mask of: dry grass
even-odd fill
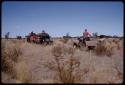
[[[2,41],[2,59],[1,57],[2,61],[1,59],[2,68],[2,72],[7,73],[10,77],[11,75],[10,80],[10,81],[8,80],[8,82],[13,82],[15,81],[15,83],[26,83],[31,82],[31,78],[32,78],[30,71],[26,66],[27,66],[25,62],[18,61],[18,59],[22,54],[22,52],[18,44],[20,44],[14,40],[12,41]],[[7,49],[9,48],[8,45],[11,44],[12,44],[11,49]],[[7,80],[4,79],[4,81],[7,81]],[[16,82],[19,81],[21,82]],[[7,82],[3,82],[5,83]]]
[[[9,40],[7,44],[7,41],[2,41],[2,59],[1,57],[2,61],[1,59],[2,68],[2,72],[4,72],[8,74],[13,78],[15,78],[16,74],[15,73],[15,68],[16,62],[17,62],[19,57],[22,53],[19,47],[16,45],[10,49],[8,49],[7,45],[8,47],[8,43],[11,44],[13,44],[13,42],[9,42]]]
[[[120,43],[119,45],[120,41],[121,40],[115,39],[114,39],[111,41],[115,44],[116,44],[118,51],[120,48]]]
[[[13,83],[23,83],[21,81],[14,79],[8,74],[7,74],[3,72],[1,74],[2,83],[8,84]]]
[[[92,52],[90,57],[90,53],[86,51],[82,50],[74,49],[72,45],[72,41],[69,41],[66,43],[61,42],[63,41],[55,40],[53,45],[43,46],[35,44],[33,44],[25,42],[18,41],[5,40],[2,44],[2,49],[1,47],[2,53],[2,60],[1,64],[2,68],[2,73],[5,73],[2,77],[2,81],[5,83],[56,83],[71,83],[69,84],[76,83],[80,83],[84,84],[86,83],[90,84],[99,83],[103,83],[107,84],[111,83],[113,84],[118,83],[122,83],[123,81],[123,70],[122,72],[123,66],[123,52],[121,48],[123,48],[123,44],[121,41],[117,43],[116,43],[112,41],[107,43],[99,44],[96,49],[97,53],[98,56],[97,56]],[[117,49],[117,45],[120,45],[120,49]],[[105,55],[104,57],[98,57],[99,56],[102,56]],[[110,57],[105,57],[107,56],[112,56]]]
[[[68,38],[64,38],[61,40],[65,45],[67,43],[69,39]]]
[[[105,42],[99,42],[97,45],[97,46],[95,50],[96,55],[100,56],[104,55],[109,56],[109,57],[113,55],[113,47],[109,42],[103,41]]]
[[[57,45],[58,46],[54,46],[52,50],[52,53],[54,57],[54,61],[52,61],[48,63],[44,64],[44,66],[50,69],[51,70],[52,70],[56,71],[57,75],[56,74],[56,79],[63,83],[74,83],[79,80],[80,82],[81,76],[82,75],[76,76],[80,73],[77,73],[73,74],[76,69],[79,69],[80,63],[77,58],[76,60],[73,56],[74,56],[74,51],[76,51],[72,48],[68,48],[68,49],[63,46]],[[64,50],[67,54],[68,52],[69,59],[67,60],[65,60]]]
[[[2,50],[1,48],[2,52],[2,56],[1,59],[2,69],[1,69],[3,72],[10,73],[10,75],[13,71],[14,64],[12,60],[10,59],[8,49],[6,49],[6,43],[2,42]]]
[[[17,63],[15,67],[16,71],[16,79],[22,82],[23,83],[31,83],[32,81],[32,77],[33,79],[31,71],[29,70],[27,66],[25,61],[20,61],[22,62]]]
[[[2,55],[1,62],[2,66],[1,70],[4,72],[12,74],[14,65],[13,61],[11,60],[10,59],[8,56],[7,52],[3,50],[2,51]]]
[[[15,62],[17,62],[19,57],[22,53],[19,47],[15,46],[16,47],[12,47],[14,48],[10,51],[8,56]]]
[[[120,80],[124,79],[123,78],[123,74],[121,70],[120,71],[117,65],[114,65],[114,68],[117,72],[117,78]]]

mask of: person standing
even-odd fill
[[[83,33],[83,42],[85,45],[86,47],[86,42],[84,41],[89,41],[91,39],[89,37],[91,36],[89,32],[88,33],[86,28],[85,31]]]
[[[89,32],[88,33],[86,28],[84,33],[83,31],[83,38],[87,40],[87,41],[91,40],[89,38],[89,36],[91,36]]]

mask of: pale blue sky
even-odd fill
[[[12,2],[6,1],[5,3],[5,0],[2,4],[2,36],[3,36],[8,32],[10,32],[10,36],[13,37],[17,37],[15,36],[20,35],[24,37],[26,35],[30,32],[32,31],[36,33],[38,33],[44,30],[49,33],[51,37],[63,36],[68,32],[69,32],[71,36],[81,36],[84,30],[87,29],[90,33],[97,32],[99,34],[114,35],[123,36],[123,3],[121,2],[101,2],[92,2],[78,1],[80,2],[73,1],[69,2],[65,1],[66,2],[62,1],[59,2],[55,1],[51,2],[47,1],[45,2],[41,1],[34,2],[36,1],[31,2],[33,1],[28,2],[24,1],[18,2],[20,1],[10,1]]]

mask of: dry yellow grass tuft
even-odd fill
[[[1,68],[2,71],[7,73],[12,74],[14,65],[13,61],[11,60],[9,56],[10,52],[9,52],[7,48],[6,50],[6,43],[2,42],[2,50],[1,48],[2,52],[2,59],[1,57],[2,70]]]
[[[8,51],[2,50],[2,56],[1,60],[2,68],[1,70],[4,72],[12,74],[14,65],[13,60],[12,62],[8,56],[8,53],[6,52]]]
[[[68,49],[64,46],[56,45],[58,46],[54,46],[52,50],[52,53],[54,57],[54,61],[52,61],[48,63],[44,64],[44,66],[50,69],[51,70],[52,70],[56,71],[56,75],[57,73],[56,78],[57,80],[63,83],[74,83],[81,80],[81,76],[83,75],[76,76],[80,73],[74,72],[76,69],[79,69],[80,64],[79,60],[73,57],[74,55],[75,50],[74,49],[69,47]],[[65,59],[66,53],[68,54],[68,58],[67,56],[68,59]]]
[[[15,67],[16,73],[16,79],[22,82],[23,83],[31,83],[32,81],[32,75],[30,71],[27,66],[25,61],[20,61],[22,62],[17,63]]]
[[[2,41],[2,59],[1,57],[2,61],[1,59],[2,68],[2,72],[4,72],[8,74],[12,77],[15,78],[15,74],[16,76],[15,71],[15,67],[14,69],[16,62],[17,62],[19,57],[22,53],[22,52],[18,46],[17,46],[15,41],[14,43],[15,43],[14,47],[13,45],[11,49],[7,49],[9,48],[7,47],[9,44],[13,44],[13,42],[14,41]]]
[[[68,38],[64,38],[61,40],[65,45],[67,43],[69,39]]]
[[[14,46],[16,47],[12,47],[14,48],[10,51],[9,56],[14,62],[17,62],[19,57],[22,53],[19,47],[18,46]]]
[[[104,41],[98,43],[96,48],[95,51],[96,55],[102,56],[103,55],[112,56],[113,54],[113,47],[110,42]]]

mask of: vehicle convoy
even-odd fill
[[[28,34],[30,35],[26,36],[27,40],[27,42],[28,42],[40,44],[45,44],[46,45],[54,43],[53,42],[49,34],[44,32],[36,34],[32,32]]]

